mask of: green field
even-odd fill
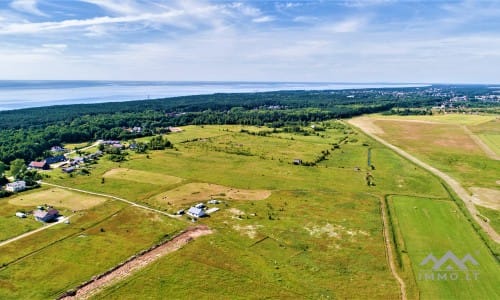
[[[480,213],[488,218],[492,227],[496,230],[494,231],[500,232],[500,211],[480,206],[476,206]]]
[[[182,228],[183,224],[163,216],[136,208],[129,207],[119,203],[108,202],[91,210],[79,213],[70,225],[62,224],[53,227],[25,240],[20,240],[3,247],[0,256],[0,263],[5,266],[0,269],[0,299],[41,299],[54,298],[77,285],[125,260],[133,254],[158,242]]]
[[[401,148],[409,153],[457,179],[466,187],[479,187],[498,188],[498,171],[500,167],[500,161],[490,159],[464,130],[461,124],[470,124],[469,129],[476,134],[481,132],[493,136],[500,135],[500,129],[499,122],[492,116],[473,116],[465,115],[458,119],[447,119],[446,123],[433,122],[429,123],[415,122],[414,120],[421,121],[421,118],[411,116],[404,118],[392,119],[375,117],[375,124],[384,131],[380,136],[392,144]],[[427,116],[426,121],[433,120],[431,116]],[[435,116],[436,120],[439,120],[439,116]]]
[[[221,298],[225,299],[246,298],[347,298],[355,292],[361,298],[369,297],[391,299],[399,297],[397,287],[387,268],[380,232],[380,223],[378,199],[365,194],[321,193],[296,191],[274,193],[269,200],[233,203],[204,222],[216,230],[216,234],[202,238],[180,251],[166,257],[129,279],[105,291],[97,298],[131,299],[138,287],[145,287],[143,296],[148,299],[164,295],[174,298]]]
[[[478,136],[482,139],[484,143],[498,155],[500,155],[500,134],[479,134]]]
[[[0,242],[40,227],[43,225],[39,222],[38,222],[33,219],[21,219],[15,216],[15,213],[23,209],[22,207],[17,206],[9,204],[4,198],[0,202]]]
[[[46,173],[51,177],[45,181],[86,190],[114,195],[172,213],[179,209],[214,197],[223,200],[217,213],[198,221],[214,230],[214,234],[197,239],[176,252],[168,255],[128,278],[102,291],[96,298],[109,299],[136,299],[139,294],[144,298],[216,298],[229,299],[296,298],[333,299],[357,297],[361,298],[398,299],[400,294],[399,286],[388,267],[379,202],[387,195],[410,195],[451,201],[425,201],[453,205],[446,190],[436,178],[342,122],[332,121],[321,125],[326,131],[314,132],[307,126],[302,133],[271,132],[271,128],[238,126],[186,126],[182,132],[168,134],[168,139],[174,143],[174,149],[137,154],[130,151],[125,162],[115,163],[104,157],[88,167],[90,175],[65,174],[55,169]],[[60,206],[79,210],[68,225],[62,224],[0,248],[0,298],[11,299],[25,298],[36,299],[52,298],[74,287],[190,224],[187,218],[175,220],[116,201],[94,202],[82,195],[74,197],[61,193]],[[398,270],[407,282],[409,300],[419,295],[441,295],[432,288],[417,282],[407,263],[421,260],[419,251],[414,255],[410,251]],[[482,252],[486,249],[473,230],[462,230],[461,238],[477,246]],[[422,233],[413,231],[401,222],[398,227],[403,238],[415,234],[418,242]],[[52,189],[42,189],[33,193],[30,205],[35,203],[38,195],[50,195]],[[486,252],[479,263],[498,268]],[[293,165],[294,158],[308,162],[317,161],[315,166]],[[391,201],[395,225],[403,218]],[[19,204],[20,198],[11,197],[1,201],[7,208],[11,202]],[[495,278],[484,275],[485,287],[491,286]],[[436,224],[438,232],[453,223]],[[446,219],[457,214],[444,211],[441,216]],[[455,221],[467,229],[469,224],[462,219]],[[46,274],[51,274],[50,284],[45,283]],[[368,172],[374,185],[367,185]],[[467,288],[456,286],[457,293]],[[372,167],[367,166],[369,152]]]
[[[392,208],[393,223],[397,224],[399,234],[397,236],[398,244],[402,256],[408,256],[411,261],[411,267],[415,275],[422,299],[498,299],[500,295],[500,287],[497,282],[500,277],[500,270],[497,262],[490,253],[453,201],[434,200],[418,197],[396,196],[389,199],[389,203]],[[469,253],[479,263],[476,267],[467,262],[468,272],[460,271],[453,263],[445,264],[441,271],[428,270],[433,263],[421,267],[420,263],[431,253],[439,260],[447,251],[452,251],[460,260]],[[446,270],[447,265],[454,267],[454,271]],[[438,272],[442,276],[448,276],[447,280],[442,277],[438,279]],[[455,271],[458,279],[451,279]],[[477,281],[475,276],[477,271]]]

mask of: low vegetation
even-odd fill
[[[300,118],[294,110],[299,101],[280,102],[275,105],[290,105],[277,120],[283,123],[261,122],[274,112],[265,107],[269,102],[263,98],[255,112],[251,108],[257,103],[247,99],[242,109],[226,110],[224,114],[233,114],[251,125],[190,125],[162,135],[129,137],[135,144],[152,145],[143,151],[120,150],[121,160],[100,159],[85,166],[86,173],[66,174],[56,169],[42,172],[45,182],[119,197],[154,209],[150,210],[113,198],[48,187],[21,193],[1,200],[0,229],[12,228],[12,233],[0,235],[4,240],[43,226],[31,218],[20,219],[13,216],[18,209],[28,210],[39,204],[52,205],[71,219],[69,224],[62,223],[0,247],[0,299],[39,299],[54,298],[122,262],[133,255],[171,237],[193,223],[187,216],[168,217],[161,212],[173,213],[201,202],[219,211],[196,221],[213,229],[213,234],[199,238],[177,251],[163,257],[138,272],[95,295],[95,299],[121,299],[144,298],[160,298],[166,295],[172,298],[352,298],[352,294],[362,298],[397,299],[402,292],[388,265],[381,216],[381,201],[387,201],[397,271],[405,281],[409,298],[487,299],[497,294],[498,262],[441,182],[436,178],[340,120],[326,119],[329,115],[300,109]],[[460,178],[475,187],[494,188],[496,161],[484,161],[485,155],[458,130],[464,125],[483,134],[496,134],[495,127],[482,127],[485,123],[477,120],[458,125],[446,117],[437,118],[437,128],[427,120],[408,124],[385,116],[376,122],[388,137],[451,172],[470,172]],[[477,261],[481,280],[435,282],[419,280],[420,262],[430,253],[441,258],[449,250],[461,258],[470,253]],[[220,116],[224,107],[216,96],[212,105],[222,110],[213,114],[191,113],[168,117],[149,128],[166,127],[179,117],[189,124]],[[497,212],[479,209],[497,227]],[[328,108],[326,96],[320,92],[316,104]],[[457,164],[446,164],[447,157],[466,160]],[[95,126],[105,119],[84,116]],[[462,148],[448,150],[457,138]],[[215,119],[207,123],[225,123],[228,119]],[[299,98],[309,94],[291,93]],[[245,117],[262,114],[249,121]],[[149,112],[137,117],[149,118]],[[220,201],[207,204],[211,198]]]

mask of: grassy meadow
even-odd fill
[[[500,295],[500,287],[497,282],[500,277],[500,270],[496,261],[474,231],[461,212],[453,201],[431,199],[407,196],[395,196],[389,198],[393,223],[398,227],[397,241],[401,256],[407,256],[410,260],[403,258],[407,268],[412,268],[422,299],[498,299]],[[422,266],[421,262],[431,253],[439,260],[444,254],[451,250],[460,260],[469,253],[478,263],[477,267],[467,262],[468,271],[464,272],[451,262],[444,265],[441,274],[446,274],[451,277],[438,279],[437,272],[430,270],[434,263]],[[454,272],[459,275],[456,279],[450,279]],[[453,267],[452,272],[446,269],[447,265]],[[477,279],[473,273],[478,273]],[[434,273],[435,278],[429,277]]]
[[[54,298],[66,291],[125,260],[132,255],[156,243],[183,228],[184,224],[153,212],[149,212],[117,202],[109,201],[107,203],[79,213],[69,225],[60,224],[26,239],[20,240],[3,247],[0,256],[0,261],[5,266],[0,269],[0,299],[41,299]]]
[[[489,158],[468,134],[464,130],[461,125],[469,116],[464,114],[457,123],[451,123],[451,119],[445,123],[431,122],[415,122],[413,116],[403,119],[376,119],[375,124],[383,130],[382,137],[391,143],[407,151],[413,155],[429,163],[460,181],[466,187],[476,187],[498,188],[498,171],[500,167],[500,161]],[[472,118],[470,130],[473,132],[485,124],[478,124],[478,116],[470,116]],[[496,126],[494,134],[500,136],[500,126]],[[486,122],[497,122],[495,119]]]
[[[126,162],[112,162],[105,157],[87,167],[91,174],[65,174],[58,170],[49,170],[47,182],[117,196],[171,213],[211,198],[222,200],[220,204],[208,206],[221,208],[209,217],[197,220],[213,229],[214,233],[196,240],[96,295],[96,299],[134,299],[139,295],[145,299],[168,297],[176,299],[183,298],[221,299],[306,298],[320,299],[357,298],[400,299],[399,287],[388,266],[384,241],[380,201],[388,195],[405,195],[409,199],[422,196],[430,211],[434,202],[454,205],[446,190],[436,178],[340,121],[317,124],[326,130],[315,132],[308,126],[300,133],[272,132],[271,128],[246,126],[185,126],[182,132],[167,134],[175,149],[138,154],[129,151]],[[35,203],[40,196],[60,195],[53,199],[54,206],[77,211],[71,219],[71,224],[61,224],[0,248],[0,299],[40,299],[51,298],[106,270],[136,253],[190,225],[191,221],[186,217],[176,220],[117,201],[96,199],[84,194],[68,195],[59,189],[45,188],[1,200],[6,210],[15,204]],[[392,199],[389,203],[398,243],[404,240],[408,256],[403,255],[400,246],[396,252],[402,262],[398,269],[407,283],[409,298],[432,299],[443,294],[442,288],[421,284],[410,270],[426,249],[419,245],[423,232],[415,231],[408,222],[426,221],[422,219],[406,219],[404,209],[395,207],[397,201]],[[435,224],[441,233],[450,225],[461,227],[460,237],[478,247],[481,254],[481,265],[490,269],[495,266],[485,247],[465,219],[437,206],[441,217],[452,221]],[[477,295],[490,295],[493,278],[485,275],[484,288]],[[316,162],[315,166],[293,165],[293,159]],[[9,219],[0,216],[0,226],[17,226]],[[458,296],[471,286],[454,286]],[[455,245],[447,237],[443,248]],[[460,244],[457,251],[473,251]],[[369,152],[372,166],[367,165]],[[414,236],[416,244],[408,243]]]

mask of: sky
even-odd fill
[[[500,83],[500,1],[440,1],[352,0],[282,1],[135,0],[0,0],[0,80],[153,80],[180,81],[263,81],[326,82],[401,82],[424,83]]]

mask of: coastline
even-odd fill
[[[217,93],[247,93],[304,90],[344,90],[423,87],[430,84],[410,83],[333,83],[311,82],[195,82],[123,81],[10,81],[0,80],[0,111],[14,110],[26,108],[44,107],[57,105],[94,104],[112,102],[137,101],[178,97],[182,96],[209,95]]]

